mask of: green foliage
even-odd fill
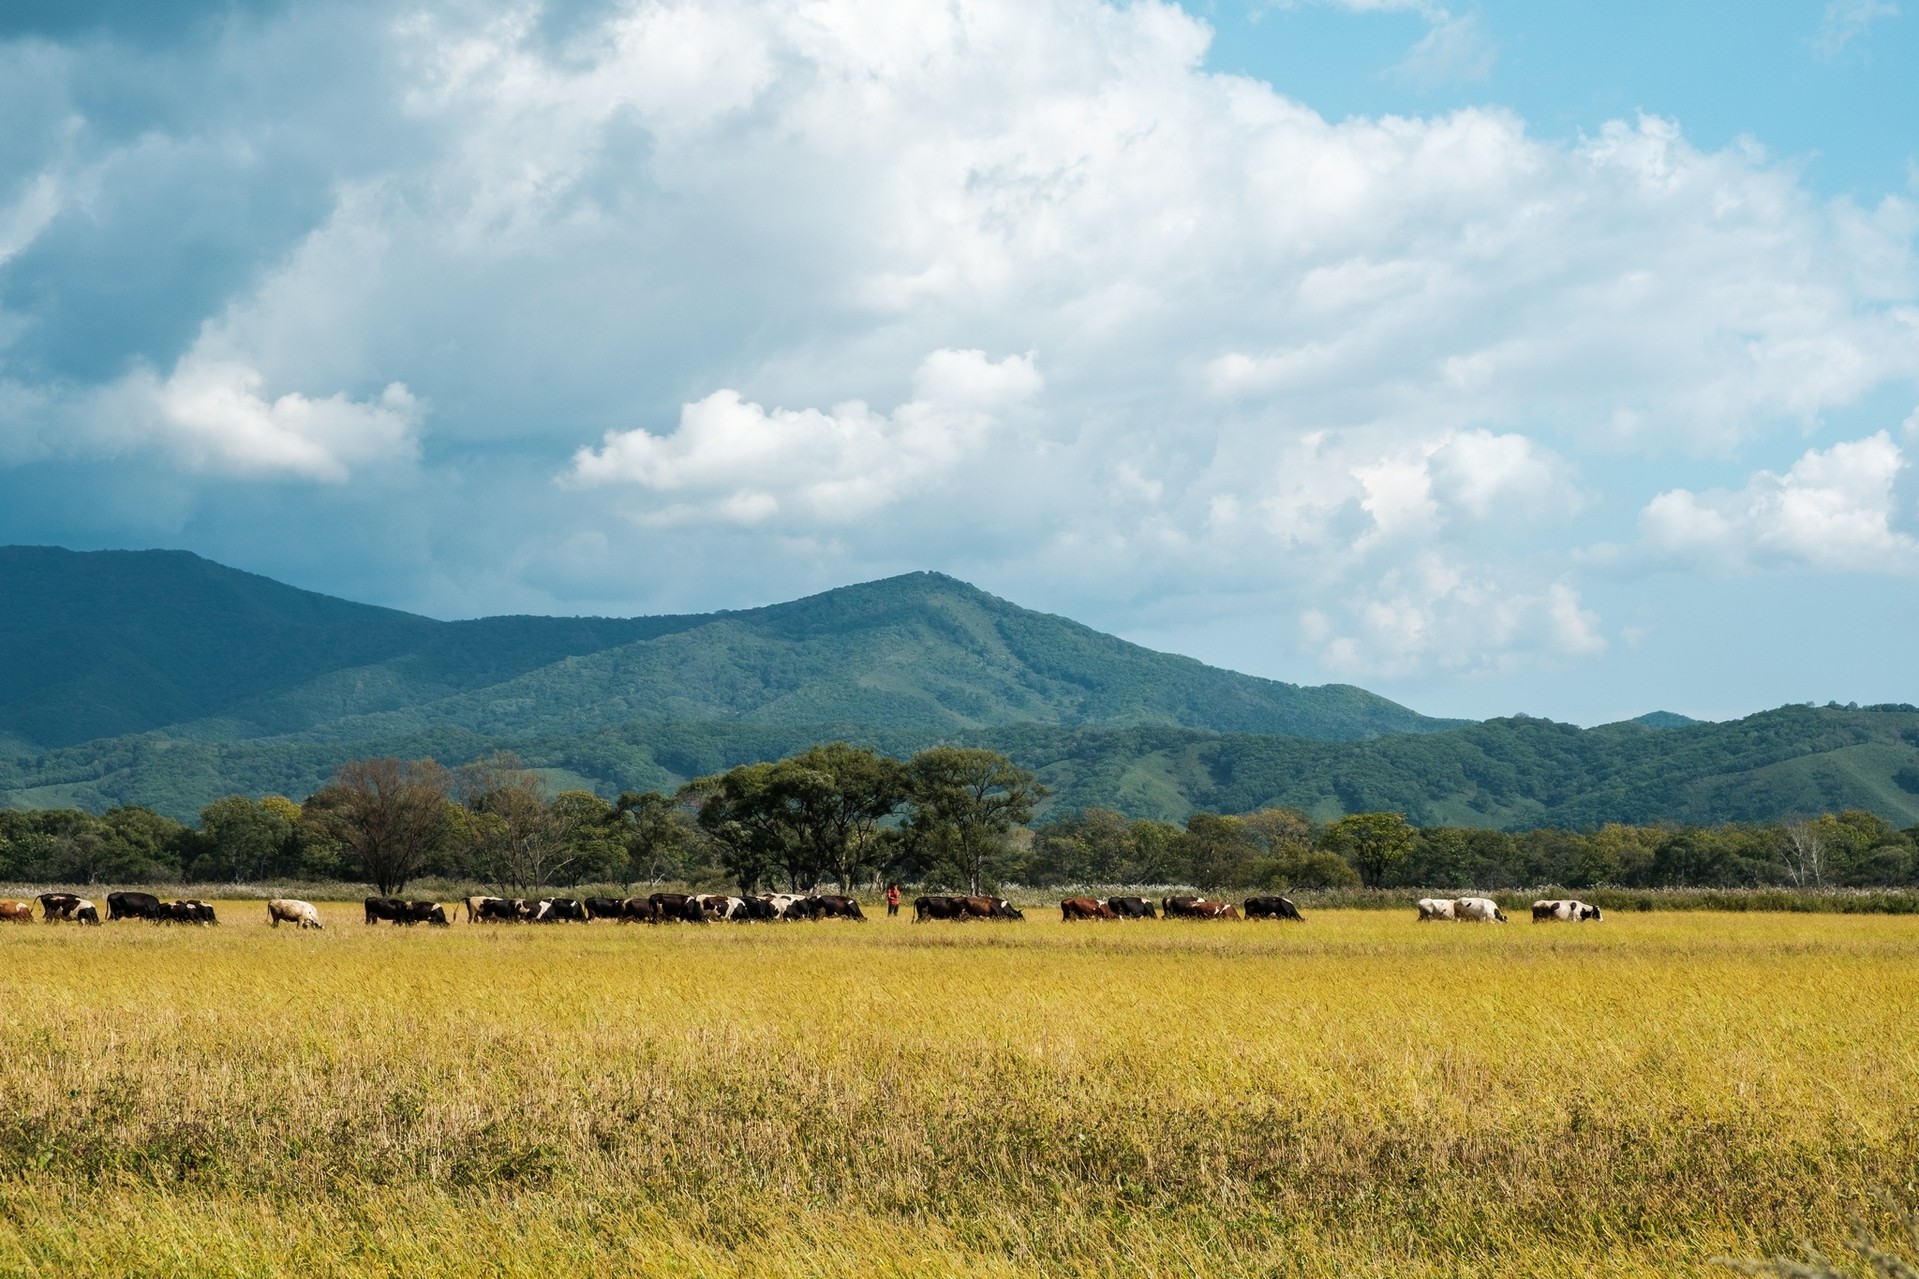
[[[919,847],[927,878],[939,882],[963,884],[975,895],[992,886],[997,873],[1010,864],[1009,829],[1032,820],[1034,805],[1049,793],[1031,774],[1002,755],[986,749],[940,746],[915,754],[907,769],[911,812],[904,825],[909,837]]]
[[[1406,859],[1415,845],[1417,834],[1400,814],[1387,812],[1349,814],[1328,826],[1324,838],[1325,846],[1347,858],[1367,886],[1378,887],[1383,883],[1387,872]]]

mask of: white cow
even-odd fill
[[[1470,922],[1507,922],[1507,918],[1493,899],[1480,897],[1458,898],[1455,904],[1455,915],[1458,920]]]
[[[734,920],[743,919],[745,915],[745,902],[742,898],[725,895],[700,895],[698,899],[702,913],[710,920]]]
[[[802,917],[793,908],[805,899],[804,895],[785,893],[768,893],[760,895],[760,899],[772,907],[778,920],[796,919]]]
[[[1588,920],[1603,921],[1603,914],[1599,908],[1576,900],[1542,900],[1532,903],[1533,922],[1561,921],[1578,922]]]
[[[1429,899],[1420,899],[1417,904],[1419,913],[1418,918],[1420,923],[1435,920],[1457,920],[1456,903],[1453,899]]]
[[[299,929],[323,929],[317,910],[310,902],[294,899],[272,899],[267,904],[271,925],[276,928],[283,921],[295,924]]]

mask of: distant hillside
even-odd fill
[[[28,771],[92,774],[129,752],[154,762],[179,745],[259,742],[265,755],[332,760],[343,750],[428,739],[478,744],[563,736],[639,722],[818,725],[939,735],[1018,723],[1120,726],[1149,724],[1339,740],[1452,728],[1353,686],[1303,687],[1251,677],[1127,643],[1065,619],[1020,608],[949,577],[925,572],[843,588],[784,604],[742,611],[627,619],[503,617],[449,623],[331,598],[176,552],[93,552],[0,547],[0,752],[39,760]],[[227,774],[174,788],[176,805]]]

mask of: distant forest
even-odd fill
[[[1268,806],[1235,815],[1196,810],[1179,822],[1131,817],[1105,806],[1056,807],[1033,820],[1049,789],[1033,772],[992,749],[943,745],[901,759],[835,742],[773,761],[744,764],[698,777],[673,792],[632,791],[610,800],[583,789],[553,792],[546,778],[504,753],[450,771],[428,759],[351,760],[306,800],[234,795],[211,802],[190,825],[138,806],[0,812],[0,877],[13,882],[70,883],[341,881],[397,892],[419,878],[461,880],[521,893],[585,883],[862,888],[887,881],[979,891],[1003,885],[1184,884],[1207,890],[1431,887],[1497,889],[1548,884],[1568,888],[1902,887],[1919,884],[1919,832],[1857,808],[1770,822],[1602,824],[1581,828],[1542,826],[1519,832],[1415,822],[1394,810],[1359,811],[1320,821],[1298,807]]]

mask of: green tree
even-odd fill
[[[1238,887],[1252,882],[1255,862],[1262,850],[1258,841],[1240,818],[1196,811],[1188,817],[1184,832],[1178,843],[1178,853],[1186,869],[1186,878],[1204,891]]]
[[[563,882],[583,856],[573,836],[583,808],[576,800],[564,805],[547,801],[540,775],[523,767],[516,754],[500,752],[457,769],[451,785],[465,809],[464,834],[471,866],[479,877],[500,890],[530,896],[549,884]]]
[[[987,749],[941,746],[916,754],[908,764],[912,812],[906,823],[921,842],[940,851],[940,861],[976,895],[990,876],[1007,855],[1009,829],[1030,820],[1035,802],[1050,793],[1030,772],[1014,765],[1008,757]]]
[[[201,852],[190,871],[196,878],[255,883],[296,868],[299,860],[298,825],[300,808],[282,797],[272,796],[257,802],[247,796],[235,795],[213,801],[201,810]]]
[[[1394,812],[1351,813],[1327,826],[1323,839],[1328,848],[1346,858],[1369,888],[1381,886],[1388,871],[1408,856],[1414,845],[1416,833],[1401,814]]]
[[[457,826],[456,810],[449,800],[450,774],[430,758],[409,762],[389,757],[351,761],[340,767],[329,786],[311,797],[302,809],[304,822],[318,838],[329,840],[345,849],[362,874],[383,895],[396,895],[450,839]]]
[[[614,807],[614,815],[625,852],[626,885],[643,880],[655,885],[665,880],[689,879],[690,856],[695,842],[680,802],[657,792],[628,792],[621,794]]]

